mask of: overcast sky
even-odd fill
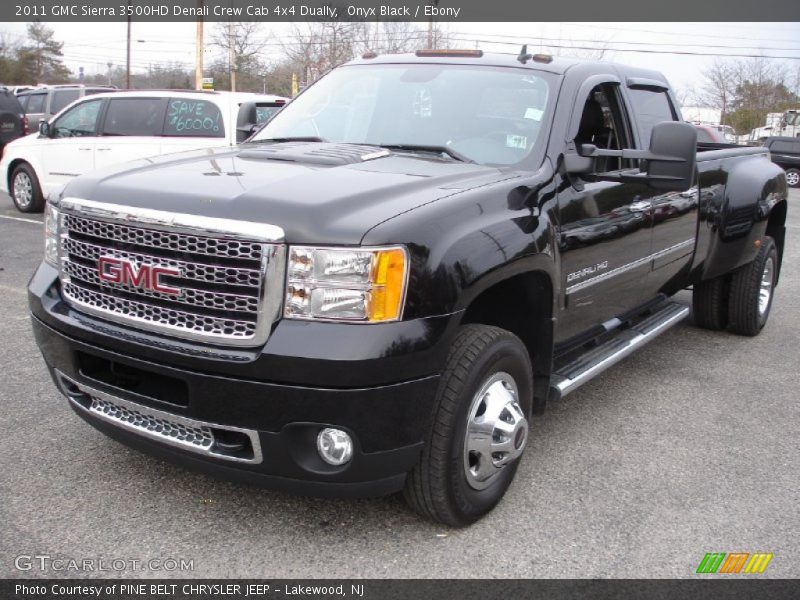
[[[537,42],[574,48],[573,52],[589,52],[578,47],[606,47],[604,59],[663,71],[679,92],[689,92],[702,86],[702,73],[717,57],[712,55],[756,55],[791,57],[780,59],[792,73],[800,75],[800,22],[753,23],[610,23],[457,23],[444,26],[451,36],[458,39],[453,46],[480,48],[486,51],[517,52],[521,43],[530,42],[532,50],[538,50]],[[64,43],[65,63],[74,71],[83,66],[87,74],[107,71],[107,62],[125,66],[126,23],[48,23]],[[175,61],[193,69],[195,23],[140,23],[134,21],[132,27],[133,48],[132,63],[134,72],[144,70],[149,64]],[[261,35],[271,43],[266,49],[269,59],[280,59],[282,41],[287,41],[288,25],[266,22],[261,25]],[[25,23],[0,23],[0,30],[14,36],[25,36]],[[206,42],[210,39],[215,23],[206,23]],[[570,54],[567,50],[551,49],[556,54]]]

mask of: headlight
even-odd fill
[[[57,208],[48,202],[45,207],[44,222],[44,234],[45,240],[44,257],[44,261],[58,269],[58,227],[59,213]]]
[[[323,248],[300,246],[292,246],[289,251],[285,316],[291,318],[309,319],[313,318],[362,322],[380,322],[398,320],[402,312],[408,268],[407,252],[403,247],[393,247],[370,249]]]

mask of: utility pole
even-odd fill
[[[231,21],[228,28],[229,46],[229,62],[231,91],[236,92],[236,64],[235,35],[235,25],[233,21]]]
[[[434,35],[434,18],[432,13],[428,22],[427,41],[427,46],[430,50],[435,48]],[[439,3],[439,0],[432,0],[431,4],[433,7],[437,7]]]
[[[199,16],[196,25],[196,54],[195,77],[195,86],[196,90],[202,90],[203,78],[204,38],[204,22],[202,16]],[[203,4],[203,0],[197,0],[198,14],[202,15]]]
[[[126,89],[131,89],[131,14],[130,12],[131,0],[128,0],[127,4],[128,8],[127,25],[127,37],[126,60]]]

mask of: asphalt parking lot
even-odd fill
[[[352,501],[310,499],[217,481],[144,456],[111,441],[79,419],[56,392],[33,340],[26,303],[25,284],[41,257],[41,217],[18,214],[7,195],[0,196],[0,540],[0,577],[131,575],[149,577],[388,577],[423,578],[692,577],[705,552],[771,552],[775,556],[762,577],[800,578],[800,405],[798,399],[800,344],[800,191],[791,191],[787,249],[770,321],[757,339],[699,330],[686,320],[534,420],[528,449],[509,493],[493,513],[469,529],[452,530],[420,520],[397,497]],[[90,572],[16,569],[17,557],[33,555],[82,560],[193,560],[193,571],[133,570]],[[685,291],[677,299],[690,302]]]

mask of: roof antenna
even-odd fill
[[[527,52],[527,44],[524,44],[521,49],[520,53],[517,59],[520,63],[525,64],[527,63],[527,61],[533,58],[533,55]]]

